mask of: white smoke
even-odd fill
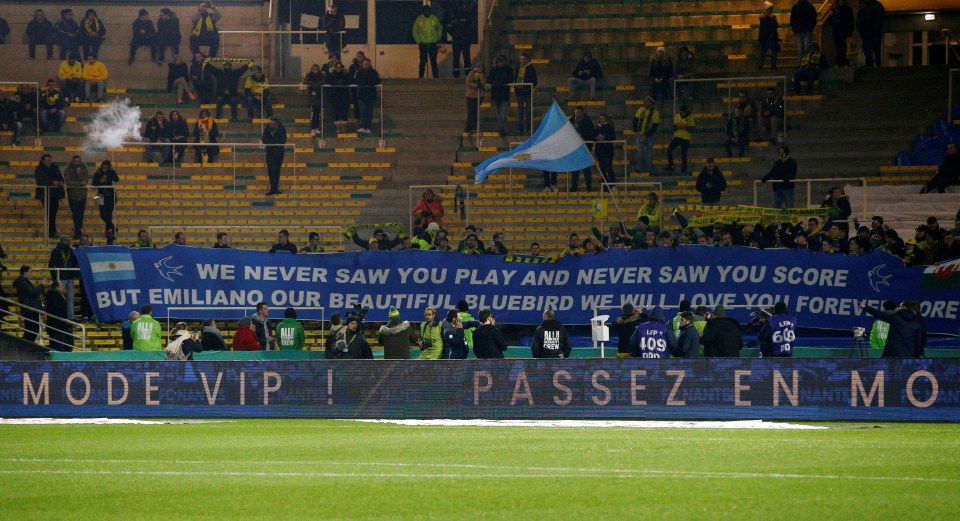
[[[108,104],[101,106],[91,123],[85,127],[86,137],[84,144],[84,148],[120,148],[125,141],[140,141],[141,112],[139,106],[131,106],[128,98],[114,100]]]

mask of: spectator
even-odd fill
[[[19,275],[14,281],[13,286],[16,291],[19,305],[29,307],[38,310],[43,310],[43,304],[41,297],[46,288],[43,284],[35,285],[32,280],[32,270],[29,266],[25,265],[19,269]],[[23,340],[30,342],[34,342],[40,330],[40,318],[38,312],[21,306],[20,313],[23,317],[24,329]]]
[[[139,319],[140,315],[139,311],[131,311],[128,316],[127,320],[123,321],[121,329],[122,337],[122,349],[126,351],[133,349],[132,323]]]
[[[64,317],[68,319],[73,320],[75,316],[74,309],[74,300],[75,290],[73,280],[79,278],[78,265],[76,254],[71,246],[70,237],[65,235],[60,237],[58,243],[51,252],[47,267],[51,269],[51,280],[56,281],[61,280],[66,281],[66,287],[64,291],[68,298],[67,305],[67,311]]]
[[[594,137],[594,126],[592,121],[589,117],[585,115],[583,108],[578,106],[574,110],[574,114],[569,120],[580,136],[583,141],[588,142],[593,141]],[[575,192],[578,191],[578,183],[581,173],[583,174],[588,192],[592,192],[592,169],[593,165],[578,171],[572,172],[571,191]],[[592,144],[587,145],[588,150],[592,150]]]
[[[105,65],[97,60],[97,54],[90,54],[87,58],[87,63],[84,65],[83,72],[85,100],[91,102],[95,99],[98,103],[103,101],[106,91],[106,83],[109,76]],[[96,97],[92,96],[94,89],[96,92]]]
[[[388,251],[400,244],[406,236],[401,226],[397,225],[397,234],[394,239],[390,239],[381,228],[374,229],[372,238],[377,246],[373,249]],[[356,232],[356,227],[351,227],[345,232],[345,236],[352,239],[355,244],[361,248],[366,249],[370,249],[371,243],[367,240],[362,239]]]
[[[173,327],[170,333],[170,341],[164,350],[166,360],[174,360],[179,361],[192,360],[194,353],[203,351],[202,345],[198,341],[199,339],[190,333],[186,322],[177,322]]]
[[[758,334],[758,340],[761,345],[761,357],[791,357],[795,346],[797,321],[796,317],[788,314],[786,305],[783,301],[775,303],[773,314],[765,321]]]
[[[138,231],[138,237],[136,241],[131,245],[131,248],[156,248],[156,246],[152,240],[152,238],[146,230],[142,229]]]
[[[64,100],[59,90],[54,87],[54,80],[49,79],[44,90],[40,93],[40,126],[42,131],[57,133],[61,131],[62,126],[66,119],[66,115],[63,109],[65,105]]]
[[[605,183],[617,183],[616,174],[613,166],[614,150],[614,144],[610,142],[617,140],[616,130],[606,114],[600,114],[597,124],[594,130],[594,140],[598,142],[594,145],[594,150],[600,172]],[[609,188],[614,191],[617,187],[613,186]]]
[[[246,79],[244,89],[246,100],[247,115],[252,124],[254,117],[264,115],[268,118],[273,117],[273,108],[270,95],[269,82],[265,75],[261,66],[257,65],[251,68],[252,74]]]
[[[196,54],[200,52],[200,46],[206,46],[209,48],[208,56],[212,58],[216,58],[219,45],[219,32],[216,24],[221,19],[222,15],[213,2],[205,1],[200,4],[196,13],[192,16],[191,21],[193,26],[189,40],[192,54]]]
[[[945,193],[947,187],[960,183],[960,154],[958,154],[958,145],[954,142],[949,142],[946,148],[946,154],[937,169],[937,173],[922,188],[920,193],[924,194],[935,190],[939,193]]]
[[[171,110],[169,114],[170,135],[171,137],[170,141],[174,144],[172,161],[178,164],[182,162],[183,155],[187,148],[186,144],[190,135],[186,120],[183,118],[178,110]]]
[[[212,144],[218,143],[219,131],[216,121],[212,118],[209,109],[201,109],[198,119],[194,126],[193,134],[195,146],[194,147],[197,163],[216,163],[220,148]]]
[[[22,117],[22,106],[13,99],[7,98],[6,91],[0,91],[0,130],[12,132],[13,135],[11,143],[12,146],[19,146],[19,140],[23,128]]]
[[[725,146],[728,158],[733,158],[733,145],[738,148],[739,158],[744,157],[745,151],[750,135],[750,127],[749,120],[743,114],[742,110],[738,107],[734,109],[734,114],[728,118],[726,125],[726,139]]]
[[[185,234],[182,230],[175,233],[174,238],[173,245],[182,246],[187,246],[187,239]]]
[[[208,70],[216,80],[216,118],[221,120],[223,113],[223,105],[230,105],[232,118],[234,120],[238,118],[238,83],[240,78],[249,68],[253,62],[252,60],[246,60],[242,66],[234,71],[233,64],[229,61],[224,62],[221,70],[211,66]],[[209,57],[206,61],[210,61]]]
[[[297,314],[295,308],[286,308],[284,314],[284,320],[277,325],[275,332],[278,346],[280,350],[303,350],[305,343],[305,336],[303,327],[297,320]]]
[[[104,23],[98,17],[95,9],[87,9],[85,16],[81,23],[80,41],[82,46],[84,60],[90,55],[98,55],[100,47],[103,41],[106,32]]]
[[[502,359],[508,346],[506,341],[496,325],[496,321],[489,308],[484,308],[479,311],[478,317],[480,325],[473,334],[474,350],[475,356],[479,359]]]
[[[847,39],[853,36],[855,26],[855,22],[853,10],[847,4],[847,0],[838,0],[833,9],[827,23],[831,25],[833,38],[835,47],[835,58],[837,67],[845,67],[849,66]]]
[[[476,235],[477,234],[469,234],[460,246],[458,250],[460,253],[471,254],[484,254],[485,252]]]
[[[56,219],[61,199],[64,199],[64,178],[59,167],[53,163],[51,154],[43,154],[34,174],[36,183],[35,199],[39,200],[46,212],[46,219],[48,226],[48,237],[57,237]]]
[[[66,193],[72,217],[74,228],[73,239],[79,239],[83,232],[83,223],[87,200],[87,186],[90,180],[90,176],[86,165],[81,159],[80,155],[74,155],[70,163],[64,171],[64,180],[66,188]]]
[[[156,24],[157,31],[156,38],[156,56],[159,64],[164,61],[167,47],[171,49],[171,54],[174,58],[180,55],[179,48],[182,38],[180,31],[180,23],[178,18],[174,12],[168,8],[162,8]]]
[[[159,151],[161,156],[160,163],[165,163],[171,160],[171,147],[162,145],[171,143],[172,137],[172,131],[170,123],[167,121],[163,111],[156,111],[155,115],[148,120],[144,127],[143,136],[147,141],[145,148],[145,161],[149,163],[153,162],[154,153]],[[161,145],[152,145],[148,143],[161,143]]]
[[[865,67],[882,67],[881,57],[884,29],[885,7],[877,0],[866,0],[864,5],[857,14],[857,29],[861,39],[863,52],[865,56]]]
[[[528,83],[533,85],[515,85],[514,90],[517,100],[519,128],[520,133],[522,134],[532,130],[533,117],[531,112],[532,108],[532,94],[538,83],[537,72],[530,60],[529,54],[525,53],[520,53],[519,64],[513,81],[518,84]],[[469,70],[469,66],[465,66],[465,70]]]
[[[721,171],[716,164],[713,158],[708,158],[705,166],[698,176],[695,187],[697,191],[701,193],[701,204],[715,204],[720,202],[721,193],[727,188],[727,183]]]
[[[671,173],[674,169],[673,164],[673,150],[678,147],[681,149],[681,172],[687,172],[687,161],[689,145],[692,138],[691,132],[695,129],[696,119],[685,104],[679,107],[679,113],[674,116],[674,133],[673,138],[667,148],[667,152],[668,164],[664,170]]]
[[[790,155],[789,147],[782,145],[778,149],[778,158],[775,162],[770,171],[762,178],[761,182],[765,183],[769,180],[777,181],[773,185],[774,199],[773,208],[794,208],[794,190],[795,186],[792,180],[796,178],[797,172],[797,162]]]
[[[38,109],[38,92],[32,88],[29,84],[20,84],[17,89],[14,96],[14,100],[20,107],[21,120],[29,118],[36,120],[35,113]]]
[[[676,80],[692,79],[696,78],[697,68],[698,67],[696,55],[692,53],[686,45],[680,47],[674,77],[671,81],[672,85],[676,84]],[[680,99],[695,98],[699,90],[697,83],[681,82],[676,88],[677,95]]]
[[[955,229],[944,231],[943,243],[947,250],[948,254],[948,258],[953,258],[960,257],[960,233]]]
[[[439,77],[438,65],[437,61],[438,43],[442,37],[443,27],[438,18],[432,12],[430,5],[423,5],[421,14],[414,22],[412,31],[413,37],[419,48],[419,79],[425,78],[425,67],[429,55],[431,69],[434,79]]]
[[[797,0],[791,9],[790,22],[790,26],[796,37],[798,48],[798,56],[802,58],[806,51],[811,47],[812,39],[812,33],[817,24],[817,15],[816,8],[807,0]]]
[[[156,30],[153,22],[149,17],[149,12],[145,9],[139,9],[138,16],[133,23],[132,36],[128,60],[128,66],[134,62],[138,48],[144,46],[149,48],[151,61],[158,64],[163,62],[157,57],[156,38]]]
[[[346,24],[344,15],[338,12],[337,6],[331,3],[323,17],[322,27],[326,34],[326,38],[325,42],[328,53],[335,54],[339,60],[341,51],[343,36],[346,30]]]
[[[268,125],[265,126],[261,138],[262,144],[266,145],[265,156],[266,163],[270,188],[266,195],[276,195],[280,194],[279,185],[281,170],[286,148],[287,136],[285,128],[278,118],[270,116]]]
[[[821,205],[821,208],[829,208],[829,218],[835,221],[847,221],[850,217],[852,213],[852,209],[849,200],[841,187],[836,186],[831,188],[824,201]],[[846,222],[841,222],[839,228],[841,231],[846,232],[848,227]]]
[[[183,104],[185,98],[194,101],[198,98],[194,93],[194,88],[192,84],[189,68],[182,60],[179,55],[175,55],[172,62],[168,64],[167,87],[167,92],[172,92],[175,86],[177,93],[177,104]]]
[[[812,95],[814,83],[818,81],[820,77],[820,71],[828,67],[826,59],[821,53],[819,45],[814,42],[807,49],[801,57],[799,70],[793,74],[793,90],[794,94],[799,95],[802,81],[807,81],[806,95]]]
[[[622,315],[611,324],[610,329],[618,337],[618,345],[617,358],[628,358],[630,355],[630,339],[634,333],[640,322],[640,317],[631,303],[626,303],[621,307]]]
[[[66,321],[70,319],[68,313],[67,297],[64,293],[64,282],[55,280],[45,294],[44,304],[48,314],[46,318],[45,325],[50,348],[57,351],[68,352],[74,350],[73,327]]]
[[[59,58],[63,60],[68,56],[74,54],[80,55],[80,27],[74,19],[74,15],[72,9],[63,9],[61,12],[61,18],[55,25],[57,40],[60,50]]]
[[[751,139],[759,139],[758,114],[756,103],[753,102],[746,90],[740,90],[737,104],[734,107],[741,110],[746,121],[749,126],[748,132],[748,136],[751,136]]]
[[[467,133],[479,132],[478,116],[479,108],[482,103],[485,96],[486,73],[484,63],[478,63],[466,76],[466,121],[464,131]]]
[[[770,52],[771,60],[771,70],[777,70],[777,57],[780,50],[779,35],[778,30],[780,26],[775,14],[773,12],[774,5],[766,0],[763,4],[763,10],[759,20],[759,32],[758,39],[760,46],[760,57],[759,70],[763,69],[767,53]]]
[[[887,336],[882,355],[883,358],[910,358],[917,357],[918,353],[922,353],[924,341],[924,328],[921,315],[910,309],[907,303],[902,303],[892,311],[880,311],[861,302],[858,307],[877,319],[889,324]]]
[[[215,80],[212,70],[213,66],[209,64],[201,53],[196,53],[190,65],[190,80],[199,98],[200,104],[207,104],[213,102],[215,98],[214,94]]]
[[[442,221],[445,211],[440,197],[435,195],[434,190],[427,188],[423,193],[421,198],[415,206],[413,210],[414,223],[413,234],[415,236],[420,235],[427,227],[431,223],[436,223],[441,229],[443,225]]]
[[[498,131],[502,137],[507,134],[507,110],[509,106],[510,98],[510,89],[509,85],[513,80],[513,71],[507,64],[507,58],[503,55],[499,55],[495,60],[487,80],[491,86],[490,90],[491,96],[491,100],[495,108],[498,125]]]
[[[639,310],[641,314],[640,323],[630,339],[631,358],[668,358],[670,353],[676,349],[676,339],[670,327],[666,324],[663,311],[658,307],[654,307],[649,315],[644,316],[643,311]]]
[[[589,88],[589,94],[590,100],[594,99],[597,82],[602,78],[602,71],[599,62],[594,60],[590,51],[586,51],[581,59],[576,65],[570,78],[568,78],[568,88],[567,101],[574,99],[577,88],[585,86]]]
[[[140,317],[131,324],[131,335],[133,339],[133,349],[143,351],[161,351],[161,340],[162,332],[161,325],[152,316],[152,306],[148,304],[142,307],[140,313]]]
[[[648,195],[647,202],[642,205],[638,212],[637,217],[638,220],[645,218],[647,225],[654,229],[659,229],[661,221],[661,205],[659,200],[659,196],[657,192],[649,192]]]
[[[329,94],[323,91],[323,87],[326,83],[326,75],[322,73],[319,64],[313,64],[303,80],[308,92],[309,101],[311,106],[311,137],[320,133],[320,120],[322,105],[324,101],[324,95]],[[339,132],[339,121],[336,121]]]
[[[67,60],[63,61],[60,65],[58,73],[58,78],[60,82],[61,92],[65,102],[80,102],[83,90],[83,64],[79,60],[79,56],[75,54],[69,56]]]
[[[453,68],[452,72],[454,78],[459,78],[462,70],[465,74],[472,69],[470,48],[473,40],[470,18],[462,2],[456,5],[452,10],[448,10],[443,21],[443,32],[445,37],[442,41],[449,41],[452,45],[453,56],[452,61]],[[461,70],[461,57],[463,66]]]
[[[0,16],[0,44],[5,44],[9,35],[10,31],[9,24],[5,19]]]
[[[256,312],[251,318],[254,332],[261,350],[276,350],[277,346],[275,338],[270,334],[273,329],[269,317],[269,307],[265,302],[259,302],[256,307]]]
[[[297,246],[289,241],[289,232],[285,229],[283,229],[278,232],[277,239],[277,243],[272,245],[269,251],[271,254],[279,251],[286,251],[296,255],[297,251]]]
[[[678,326],[678,333],[676,345],[676,349],[670,353],[677,358],[695,358],[699,357],[700,351],[700,337],[697,328],[693,326],[694,320],[694,315],[689,311],[680,312]]]
[[[780,140],[779,136],[780,124],[782,120],[784,112],[784,107],[782,98],[777,95],[773,87],[766,88],[766,97],[761,106],[760,120],[761,134],[761,139],[768,139],[771,144],[775,144]]]
[[[373,112],[377,99],[377,90],[376,86],[380,84],[380,77],[376,70],[372,68],[371,61],[365,58],[362,67],[354,76],[353,82],[358,86],[357,91],[357,100],[360,118],[358,133],[367,134],[371,133]]]
[[[216,241],[212,247],[218,249],[232,249],[229,243],[229,234],[225,232],[218,232],[216,235]]]
[[[316,232],[310,232],[308,236],[308,244],[303,247],[300,251],[300,253],[323,253],[324,249],[320,242],[320,235]]]
[[[251,329],[252,321],[250,317],[242,317],[239,321],[232,342],[232,351],[258,351],[262,349],[253,330]]]
[[[348,122],[350,101],[349,90],[350,79],[344,68],[343,64],[338,60],[333,66],[331,71],[326,74],[324,82],[328,87],[324,93],[327,99],[331,117],[339,134],[347,132],[347,126]],[[317,114],[318,121],[319,123],[319,114]]]
[[[366,58],[363,51],[358,51],[348,68],[347,73],[352,85],[356,83],[356,73],[362,69],[363,62]],[[354,107],[355,118],[359,121],[360,117],[359,105],[357,99],[357,93],[356,89],[350,89],[351,102]]]
[[[703,346],[704,357],[712,358],[717,357],[729,357],[734,358],[739,357],[739,353],[743,346],[742,336],[738,322],[734,319],[726,316],[723,306],[717,306],[712,316],[706,321],[706,325],[701,336],[700,341]]]
[[[636,136],[637,149],[634,172],[649,172],[652,168],[652,156],[654,148],[654,135],[660,123],[660,114],[654,107],[655,100],[648,95],[644,100],[643,106],[635,113],[633,120],[633,129]]]
[[[114,185],[120,181],[117,173],[112,167],[112,162],[109,160],[103,160],[94,174],[92,184],[97,193],[94,199],[98,207],[100,216],[104,223],[106,241],[108,245],[113,244],[116,238],[116,230],[113,221],[113,215],[116,204],[116,198]]]
[[[28,42],[29,59],[35,59],[36,45],[45,45],[47,52],[47,60],[53,59],[53,46],[55,38],[55,30],[53,24],[46,18],[43,9],[37,9],[32,20],[27,25],[26,31]]]
[[[671,94],[670,89],[672,81],[674,77],[674,67],[672,59],[665,47],[659,46],[651,58],[649,74],[651,82],[650,94],[655,100],[660,99],[671,99]]]
[[[388,322],[380,328],[377,337],[378,341],[383,347],[383,359],[410,359],[411,346],[417,341],[416,333],[408,321],[401,320],[399,312],[395,306],[390,306],[388,313]]]

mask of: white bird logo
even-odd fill
[[[168,265],[168,262],[173,256],[168,256],[153,264],[160,275],[165,279],[173,283],[172,275],[176,275],[182,278],[183,274],[179,270],[183,268],[183,266],[172,266]]]
[[[879,285],[891,286],[888,280],[892,277],[892,274],[881,274],[881,271],[886,267],[885,263],[874,267],[868,273],[869,282],[872,288],[876,292],[880,293]]]

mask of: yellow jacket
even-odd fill
[[[85,80],[91,80],[106,81],[108,78],[108,73],[106,67],[102,62],[97,61],[93,63],[84,64],[82,78]]]
[[[83,79],[83,66],[80,61],[76,61],[72,67],[68,61],[63,61],[60,65],[58,75],[59,80],[66,80]]]
[[[263,94],[264,89],[269,89],[269,84],[265,75],[263,81],[258,81],[255,77],[251,75],[246,79],[245,84],[245,90],[249,90],[253,94],[258,96]]]
[[[694,129],[695,125],[695,119],[692,113],[685,118],[678,113],[674,117],[674,125],[675,129],[674,136],[675,137],[689,141],[693,138],[690,131]]]

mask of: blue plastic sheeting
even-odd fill
[[[937,120],[934,124],[934,131],[932,136],[920,135],[916,136],[913,152],[900,152],[897,157],[897,166],[937,165],[941,163],[946,152],[947,143],[960,142],[960,127],[945,120]],[[955,112],[959,108],[954,107]]]

